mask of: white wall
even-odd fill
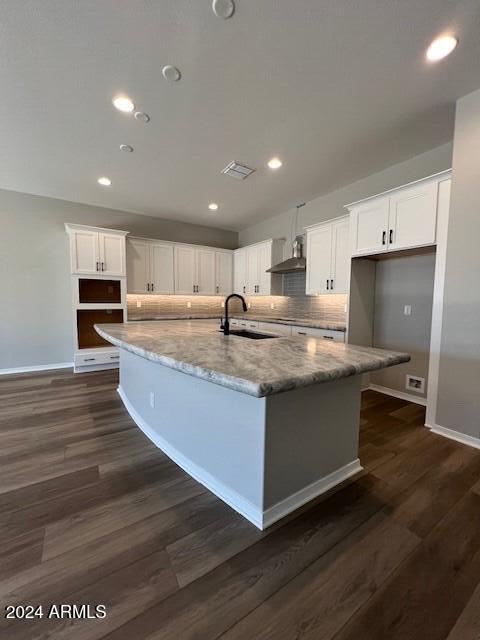
[[[439,426],[457,431],[480,439],[480,89],[457,101],[453,156],[453,175],[448,233],[438,397],[436,422]]]
[[[136,235],[230,248],[237,247],[237,233],[161,219],[59,200],[0,190],[0,369],[35,366],[72,361],[73,349],[68,239],[64,227],[64,221],[126,230]]]
[[[303,233],[303,227],[346,214],[342,206],[346,204],[360,199],[432,174],[451,167],[452,157],[452,143],[448,143],[403,162],[392,166],[382,171],[330,193],[312,200],[299,210],[299,220],[297,231]],[[248,227],[240,232],[239,237],[240,247],[266,239],[284,237],[290,240],[292,233],[292,224],[294,209],[283,212],[256,225]],[[286,255],[291,253],[291,243],[287,242],[285,246]]]

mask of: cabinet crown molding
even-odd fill
[[[451,178],[452,174],[452,169],[450,168],[428,176],[413,181],[367,197],[358,200],[345,205],[343,208],[348,210],[360,204],[395,193],[402,190],[431,180],[434,181],[442,181]]]
[[[345,220],[349,219],[349,214],[342,214],[342,215],[326,220],[309,225],[305,226],[304,229],[306,231],[312,230],[316,228]]]
[[[121,236],[126,236],[131,232],[122,230],[106,228],[70,223],[64,223],[65,228],[68,233],[81,230],[88,231],[104,233],[113,234],[117,234]]]

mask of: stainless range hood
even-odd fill
[[[302,271],[306,271],[306,259],[303,255],[303,236],[299,235],[294,240],[292,244],[292,257],[278,264],[273,266],[269,269],[267,269],[267,273],[282,274]]]

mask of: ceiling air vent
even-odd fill
[[[239,163],[232,161],[223,169],[221,173],[237,179],[243,180],[250,176],[255,170]]]

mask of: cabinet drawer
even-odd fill
[[[237,319],[233,320],[233,318],[230,322],[230,326],[235,326],[244,329],[258,329],[258,321],[249,321],[245,319]],[[232,324],[235,322],[237,324]]]
[[[92,352],[83,354],[79,353],[75,354],[74,359],[74,363],[76,367],[83,366],[88,366],[100,364],[112,364],[119,361],[120,355],[118,351],[101,351],[103,352],[93,353]]]
[[[258,328],[262,331],[264,331],[284,336],[291,336],[291,326],[279,324],[271,322],[266,322],[260,321]]]
[[[345,333],[341,331],[323,329],[307,327],[292,327],[292,335],[297,336],[307,336],[321,338],[341,342],[345,342]]]

